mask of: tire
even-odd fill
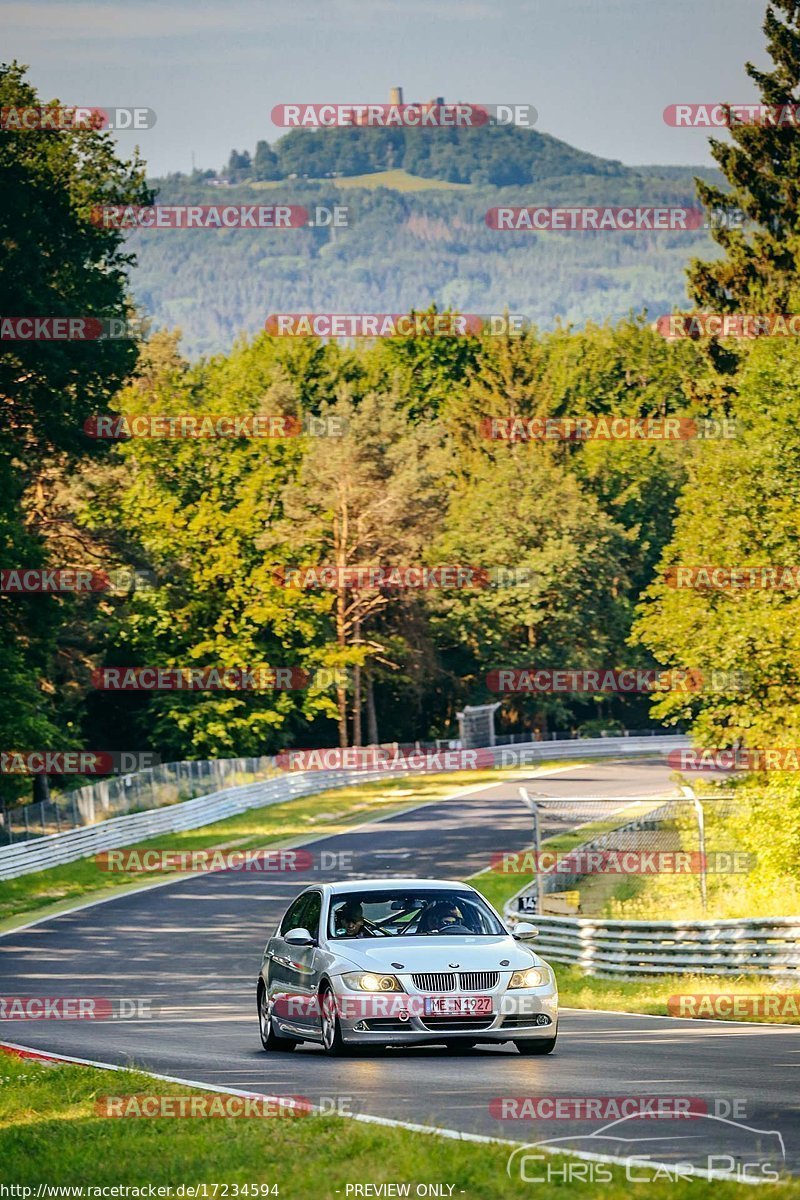
[[[514,1044],[521,1055],[546,1055],[552,1053],[556,1044],[556,1036],[548,1039],[532,1039],[516,1040]]]
[[[347,1053],[348,1049],[343,1040],[340,1021],[336,1008],[335,997],[329,985],[325,985],[320,992],[320,1012],[322,1043],[326,1054],[332,1057],[340,1057]]]
[[[295,1040],[278,1036],[275,1033],[267,999],[266,987],[259,985],[257,997],[260,1036],[263,1049],[268,1052],[283,1051],[293,1051],[297,1044]]]

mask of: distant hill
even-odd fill
[[[579,324],[613,318],[646,307],[654,317],[686,303],[683,270],[693,254],[713,255],[714,245],[705,233],[509,233],[487,229],[484,213],[495,205],[696,204],[694,175],[719,181],[717,171],[675,167],[633,167],[587,154],[536,130],[496,129],[476,130],[292,130],[271,147],[261,142],[253,157],[234,151],[223,187],[209,172],[152,180],[159,190],[158,203],[264,203],[348,205],[350,222],[348,229],[136,231],[130,242],[139,259],[131,283],[138,304],[161,327],[181,327],[189,356],[226,350],[238,334],[258,332],[270,312],[396,312],[435,304],[468,312],[519,312],[546,328],[560,319]],[[255,179],[270,170],[275,174],[296,174],[297,179]]]
[[[260,141],[248,167],[246,154],[233,151],[226,174],[239,182],[299,177],[320,178],[342,175],[348,176],[401,168],[413,175],[456,183],[488,184],[495,186],[526,185],[540,178],[579,174],[618,175],[626,171],[621,163],[596,157],[537,130],[512,127],[405,129],[388,128],[292,129],[272,146]]]

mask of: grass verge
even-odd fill
[[[179,1196],[177,1189],[207,1184],[207,1200],[214,1200],[213,1185],[228,1185],[215,1191],[218,1197],[279,1195],[284,1200],[334,1200],[345,1197],[347,1185],[409,1182],[412,1196],[418,1183],[452,1185],[452,1194],[476,1200],[532,1196],[530,1183],[507,1177],[506,1164],[511,1147],[454,1140],[327,1116],[311,1116],[277,1119],[220,1117],[127,1119],[98,1116],[97,1103],[100,1097],[151,1094],[181,1096],[201,1095],[197,1090],[162,1082],[140,1072],[120,1073],[68,1064],[46,1065],[5,1055],[0,1056],[0,1158],[3,1181],[36,1190],[40,1184],[80,1187],[145,1187],[170,1188],[166,1196]],[[662,1179],[636,1185],[626,1180],[623,1168],[614,1168],[612,1183],[593,1183],[585,1194],[615,1200],[639,1195],[650,1200],[705,1200],[738,1196],[740,1185],[697,1178],[678,1182]],[[535,1195],[543,1200],[566,1196],[569,1183],[537,1183]],[[797,1184],[768,1185],[758,1192],[761,1197],[798,1195]],[[530,1140],[547,1135],[531,1126]],[[263,1190],[277,1185],[277,1192]]]
[[[771,1008],[771,1002],[760,999],[774,997],[778,1001],[786,1000],[779,1015],[757,1011],[747,1015],[717,1009],[707,1014],[715,1018],[758,1023],[800,1024],[800,995],[791,985],[782,987],[778,981],[751,976],[734,977],[677,975],[654,978],[646,977],[630,980],[607,979],[590,976],[575,966],[551,962],[558,981],[560,1006],[584,1009],[603,1009],[664,1016],[684,1015],[690,1017],[704,1008],[685,1001],[682,1011],[669,1011],[669,997],[730,994],[739,997],[758,997],[758,1002],[750,1002],[756,1009]]]

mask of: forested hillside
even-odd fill
[[[580,325],[647,309],[652,318],[686,305],[685,263],[692,254],[713,252],[705,230],[682,233],[500,232],[486,227],[485,212],[495,205],[696,204],[693,172],[650,168],[641,172],[617,167],[609,172],[545,175],[529,186],[496,188],[480,184],[449,190],[399,191],[384,187],[343,188],[334,180],[300,180],[213,188],[201,177],[151,181],[158,190],[158,203],[274,203],[348,205],[349,228],[304,230],[138,230],[127,239],[139,262],[131,284],[138,303],[159,328],[180,328],[189,357],[230,348],[239,333],[257,333],[269,312],[403,312],[433,304],[476,313],[518,311],[543,328],[553,328],[559,320]]]

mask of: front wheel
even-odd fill
[[[552,1053],[556,1044],[556,1036],[548,1039],[532,1039],[516,1040],[515,1045],[519,1053],[523,1055],[546,1055]]]
[[[320,1011],[322,1042],[325,1052],[330,1056],[343,1056],[347,1050],[342,1036],[341,1025],[338,1014],[334,995],[330,987],[326,986],[320,995]]]
[[[296,1045],[296,1041],[275,1035],[266,988],[262,985],[258,990],[258,1010],[260,1035],[263,1049],[268,1052],[281,1051],[293,1051]]]

